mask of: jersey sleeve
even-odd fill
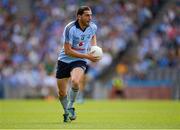
[[[72,45],[73,41],[73,29],[70,27],[66,27],[64,31],[64,43],[68,43]]]
[[[92,26],[93,31],[93,35],[96,35],[97,29],[97,25],[93,23]]]

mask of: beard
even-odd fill
[[[83,21],[82,23],[84,24],[82,25],[87,27],[88,25],[89,27],[90,21],[85,21],[87,22]]]

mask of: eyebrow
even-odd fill
[[[84,12],[85,15],[92,15],[92,13],[86,13]]]

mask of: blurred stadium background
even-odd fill
[[[91,0],[75,0],[0,0],[0,98],[4,99],[39,98],[53,98],[57,97],[56,79],[55,78],[56,63],[59,51],[62,46],[61,37],[64,27],[67,23],[75,19],[75,12],[79,5],[87,5],[92,8],[93,16],[93,21],[98,25],[97,38],[97,44],[103,48],[104,55],[101,61],[95,64],[89,62],[90,68],[87,75],[87,85],[84,91],[86,98],[99,99],[112,99],[116,98],[131,99],[167,99],[180,100],[180,40],[179,11],[180,1],[176,0]]]

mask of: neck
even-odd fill
[[[82,30],[83,30],[87,27],[86,26],[85,27],[79,19],[78,21],[79,25]]]

